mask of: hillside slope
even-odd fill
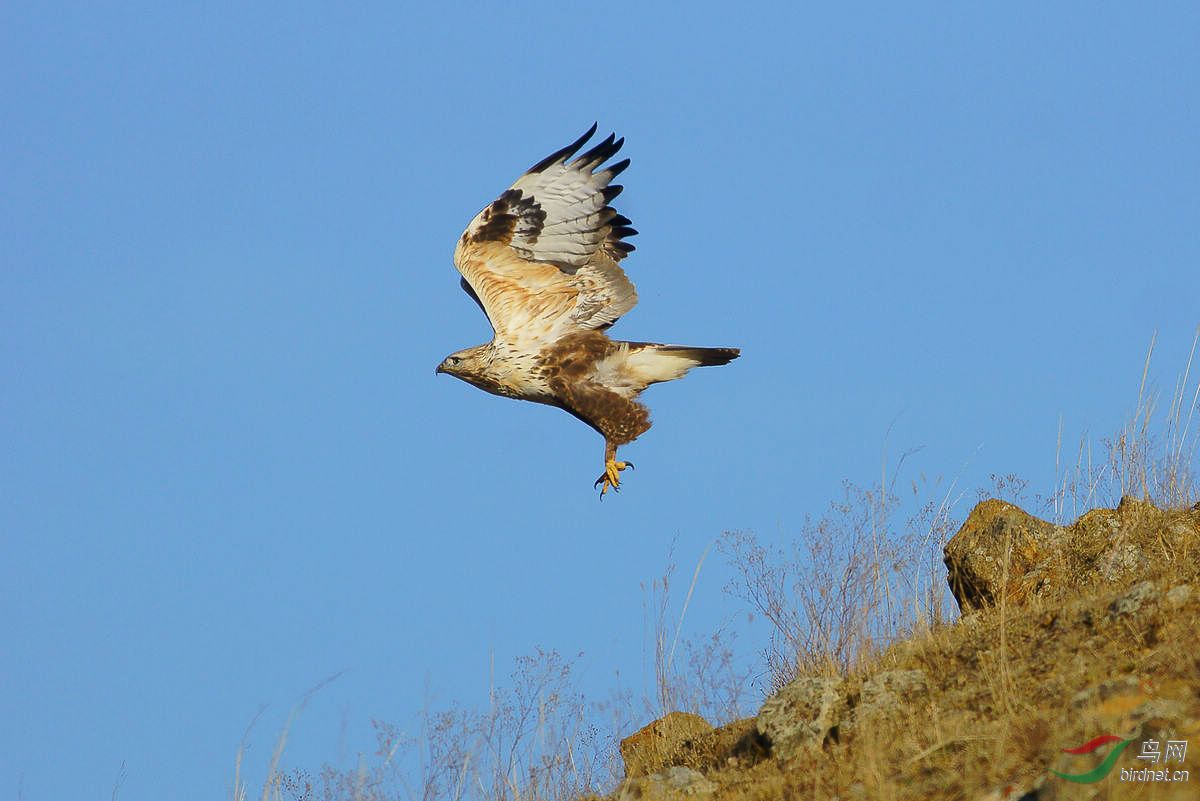
[[[627,775],[613,798],[810,799],[1200,799],[1200,509],[1166,511],[1127,497],[1116,509],[1094,509],[1069,526],[1055,526],[998,499],[980,502],[945,549],[949,586],[963,613],[957,621],[912,634],[851,675],[802,675],[766,701],[758,715],[715,730],[697,716],[674,712],[621,742]],[[1114,740],[1086,746],[1103,734]]]

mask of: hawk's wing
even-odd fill
[[[468,291],[482,307],[498,336],[510,340],[553,340],[571,331],[608,327],[637,303],[635,288],[617,262],[635,247],[621,240],[636,233],[629,220],[607,205],[623,188],[609,182],[629,165],[628,158],[598,172],[594,171],[617,152],[624,142],[612,135],[578,157],[568,161],[596,131],[595,124],[584,136],[530,168],[524,175],[472,220],[456,246],[454,261]]]

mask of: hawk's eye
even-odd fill
[[[454,356],[449,357],[449,362],[453,365],[457,365],[461,362],[461,358]]]

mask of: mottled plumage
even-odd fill
[[[623,189],[610,181],[629,166],[628,158],[599,170],[624,144],[612,134],[579,156],[574,156],[595,132],[595,125],[582,137],[533,166],[471,221],[459,240],[453,257],[464,289],[481,307],[494,329],[493,341],[449,355],[437,368],[496,395],[559,406],[590,425],[606,438],[606,466],[601,493],[619,485],[619,473],[627,464],[615,461],[616,447],[630,442],[650,428],[649,410],[635,399],[648,385],[681,377],[692,367],[726,364],[740,354],[736,348],[702,348],[611,340],[604,332],[637,303],[636,290],[618,263],[635,248],[624,239],[638,232],[609,204]]]

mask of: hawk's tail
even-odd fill
[[[665,345],[659,345],[655,348],[660,352],[680,357],[694,362],[694,366],[717,366],[724,365],[739,357],[740,353],[740,348],[713,348]]]
[[[628,347],[623,358],[623,370],[639,389],[651,384],[680,378],[694,367],[725,365],[739,356],[741,350],[734,348],[708,348],[648,343],[621,343]]]

